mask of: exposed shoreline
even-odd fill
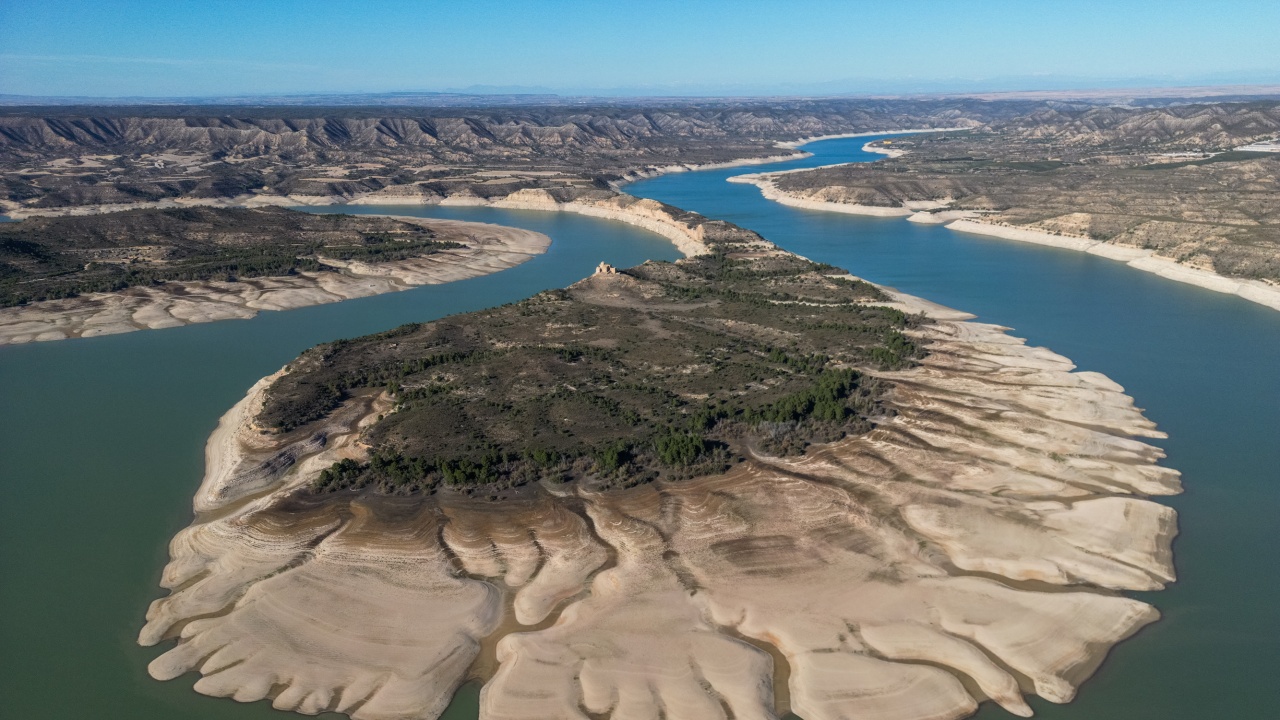
[[[802,209],[817,210],[847,214],[878,217],[908,217],[916,211],[902,207],[883,207],[831,202],[800,197],[780,191],[768,174],[750,174],[727,178],[727,182],[754,185],[760,190],[764,198],[781,204]]]
[[[662,166],[632,171],[625,174],[622,179],[612,183],[614,189],[618,189],[627,183],[660,176],[666,174],[730,168],[774,163],[802,159],[813,155],[807,152],[799,151],[791,153],[760,157],[748,158],[717,163],[698,164],[694,163]],[[787,143],[777,143],[780,148],[790,147]]]
[[[1280,310],[1280,287],[1258,280],[1231,278],[1212,271],[1191,267],[1158,255],[1152,250],[1115,245],[1092,239],[1060,235],[961,218],[947,222],[943,225],[953,231],[1080,251],[1122,262],[1133,268],[1171,280],[1226,294],[1231,294],[1275,310]]]
[[[879,147],[870,142],[862,145],[862,150],[865,152],[885,155],[891,158],[900,157],[908,152],[900,149]]]
[[[950,132],[972,130],[974,127],[964,127],[928,128],[881,131],[874,131],[813,136],[796,140],[779,143],[778,147],[793,148],[799,148],[809,143],[826,140],[891,135],[916,134],[934,132]]]
[[[708,249],[702,240],[703,236],[701,226],[685,223],[672,216],[661,203],[620,193],[607,199],[584,198],[566,202],[559,202],[547,191],[526,189],[496,200],[453,196],[441,202],[445,206],[483,206],[508,209],[565,212],[617,221],[651,231],[670,240],[686,258],[707,253]]]
[[[0,309],[0,346],[115,334],[231,319],[249,319],[261,311],[286,310],[353,299],[476,277],[514,267],[546,251],[552,240],[541,233],[491,224],[392,216],[399,220],[426,226],[445,227],[466,232],[467,247],[446,249],[416,258],[376,264],[320,258],[332,271],[303,271],[294,276],[268,276],[228,282],[208,281],[175,281],[156,286],[133,287],[117,292],[85,294],[74,298],[40,301],[21,306]]]
[[[1114,645],[1159,617],[1144,603],[1094,588],[1154,590],[1173,580],[1174,511],[1144,498],[1179,492],[1177,472],[1154,465],[1163,453],[1133,437],[1163,437],[1116,383],[956,311],[887,289],[895,307],[934,320],[916,333],[932,350],[920,368],[882,374],[895,383],[898,414],[873,433],[819,447],[803,458],[754,459],[743,471],[604,494],[536,488],[501,505],[444,491],[416,506],[337,497],[278,514],[272,507],[338,458],[364,458],[357,431],[389,407],[384,396],[354,398],[327,421],[323,439],[262,435],[251,421],[272,376],[258,382],[210,436],[194,523],[175,537],[162,583],[173,593],[153,603],[138,641],[145,645],[181,638],[147,668],[158,680],[200,670],[196,691],[246,702],[267,698],[279,709],[311,713],[329,709],[372,720],[436,716],[465,678],[482,678],[484,715],[504,719],[571,716],[583,701],[592,712],[606,713],[620,689],[652,687],[632,701],[655,712],[668,697],[698,707],[708,686],[741,717],[765,717],[774,709],[771,681],[789,678],[789,709],[808,716],[886,715],[908,706],[931,716],[960,717],[990,698],[1018,716],[1030,715],[1023,693],[1066,703]],[[902,509],[898,523],[880,522],[864,498],[884,493]],[[387,676],[418,678],[413,682],[378,682]],[[856,625],[857,643],[839,640]],[[757,645],[777,647],[776,661]],[[752,570],[760,562],[779,576]]]
[[[782,173],[763,173],[730,177],[727,181],[756,185],[765,199],[801,209],[875,217],[899,217],[923,224],[939,224],[953,231],[1085,252],[1125,263],[1138,270],[1155,274],[1166,279],[1236,296],[1275,310],[1280,310],[1280,287],[1259,280],[1231,278],[1212,271],[1191,267],[1158,255],[1152,250],[1116,245],[1088,238],[1059,235],[1028,229],[983,222],[976,213],[965,211],[946,211],[947,203],[925,201],[894,207],[860,205],[802,197],[779,190],[769,176]]]
[[[635,198],[622,192],[608,199],[581,198],[562,203],[543,189],[521,189],[503,197],[487,198],[465,194],[445,196],[393,195],[382,193],[366,193],[350,197],[293,195],[249,195],[233,198],[185,199],[123,204],[86,205],[64,208],[14,211],[10,216],[16,219],[38,216],[81,216],[141,209],[162,209],[192,207],[249,208],[271,206],[288,208],[345,205],[368,206],[399,206],[490,207],[512,209],[568,212],[614,220],[652,231],[669,239],[687,256],[705,252],[696,231],[661,211],[662,204],[655,201]],[[671,166],[653,170],[651,174],[635,177],[639,179],[668,173],[689,171],[691,166]],[[765,159],[751,159],[746,161],[716,165],[722,167],[757,164]],[[420,221],[424,218],[401,217],[398,219]]]
[[[236,282],[173,282],[159,288],[131,288],[115,293],[91,293],[74,299],[41,301],[25,306],[0,309],[0,346],[164,328],[227,319],[249,319],[262,310],[285,310],[465,279],[507,269],[545,251],[552,240],[544,235],[512,227],[392,215],[397,219],[424,224],[452,224],[484,229],[490,237],[482,246],[460,250],[448,250],[413,260],[378,264],[326,262],[342,272],[304,272],[292,277],[265,277]],[[497,199],[460,195],[429,201],[412,197],[365,196],[348,199],[311,196],[257,196],[230,200],[142,203],[125,206],[80,206],[65,214],[86,215],[131,209],[203,206],[226,207],[365,205],[469,206],[571,213],[616,221],[651,231],[671,241],[685,257],[706,253],[701,227],[675,219],[660,203],[620,193],[606,198],[583,198],[561,203],[545,190],[525,189]]]

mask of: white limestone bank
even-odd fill
[[[171,282],[160,285],[135,287],[113,293],[89,293],[75,298],[43,301],[23,306],[0,309],[0,345],[96,336],[230,319],[247,319],[264,310],[285,310],[409,289],[416,286],[445,283],[493,273],[518,265],[547,250],[551,241],[547,236],[527,230],[490,224],[403,217],[395,218],[458,236],[465,247],[442,250],[422,257],[383,263],[369,263],[317,258],[331,270],[315,272],[304,271],[292,276],[251,278],[232,282],[203,281]]]
[[[1262,281],[1227,277],[1212,271],[1188,266],[1170,258],[1159,256],[1152,250],[1112,244],[1087,238],[1058,235],[1032,229],[1022,228],[962,218],[945,224],[951,230],[1086,252],[1126,263],[1130,267],[1155,274],[1168,279],[1227,294],[1231,294],[1276,310],[1280,310],[1280,286]]]
[[[296,492],[335,460],[366,457],[359,430],[388,410],[383,394],[355,396],[316,429],[266,435],[251,424],[271,377],[228,413],[208,443],[206,476],[196,498],[197,520],[175,537],[162,584],[173,592],[151,605],[140,643],[178,642],[148,668],[156,679],[200,671],[197,691],[308,713],[332,710],[371,720],[436,717],[465,679],[484,679],[480,716],[486,720],[610,717],[773,719],[790,709],[807,719],[947,720],[967,716],[988,699],[1019,715],[1030,715],[1024,693],[1066,703],[1114,645],[1159,617],[1155,609],[1116,591],[1158,589],[1174,578],[1169,547],[1177,524],[1174,510],[1145,498],[1179,492],[1178,473],[1155,465],[1164,453],[1136,438],[1161,436],[1116,383],[960,313],[901,295],[895,305],[934,319],[915,333],[930,353],[916,369],[879,373],[895,385],[889,399],[897,412],[868,434],[817,447],[802,458],[754,457],[722,475],[602,494],[556,483],[498,503],[442,491],[426,498],[316,496]],[[623,275],[601,273],[591,283],[622,282]]]
[[[771,178],[778,173],[744,175],[728,178],[729,182],[752,184],[760,188],[763,197],[782,204],[803,209],[876,217],[906,217],[909,221],[924,224],[939,224],[955,231],[1085,252],[1123,262],[1136,269],[1155,274],[1168,279],[1227,294],[1231,294],[1273,309],[1280,310],[1280,286],[1260,280],[1230,278],[1212,271],[1185,265],[1173,259],[1160,256],[1152,250],[1109,243],[1088,238],[1064,235],[983,221],[977,212],[946,210],[948,203],[940,201],[908,202],[896,207],[858,205],[830,199],[839,189],[834,187],[830,194],[821,189],[802,196],[780,190]]]
[[[906,150],[875,145],[874,143],[865,143],[861,149],[865,152],[885,155],[891,158],[900,157],[906,154]]]
[[[620,222],[648,230],[669,239],[684,256],[691,257],[709,252],[702,240],[706,229],[704,219],[650,199],[640,199],[624,194],[614,194],[607,197],[583,197],[563,202],[544,190],[527,189],[518,191],[500,199],[490,201],[457,197],[451,197],[441,202],[445,205],[460,205],[473,204],[512,209],[568,212]]]
[[[467,194],[457,194],[442,198],[420,199],[415,204],[437,204],[443,206],[489,207],[507,209],[554,212],[567,212],[619,222],[641,228],[662,236],[671,241],[684,256],[689,257],[707,253],[708,249],[703,242],[706,222],[704,218],[650,199],[642,199],[622,193],[611,191],[576,194],[567,199],[559,199],[551,191],[540,189],[522,189],[505,196],[488,198]],[[349,204],[367,205],[404,204],[409,201],[381,197],[363,196],[351,200]]]
[[[757,186],[764,198],[785,205],[802,209],[819,210],[847,214],[878,217],[907,217],[918,211],[909,207],[874,206],[834,202],[825,199],[821,193],[816,193],[811,197],[794,195],[778,189],[772,177],[781,173],[769,174],[749,174],[731,177],[726,180],[732,183],[749,184]]]

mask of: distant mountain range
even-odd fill
[[[329,93],[159,97],[137,96],[119,97],[51,96],[0,94],[0,107],[63,106],[101,107],[106,106],[363,107],[473,107],[599,105],[622,106],[664,106],[713,103],[730,104],[776,100],[819,99],[972,97],[982,99],[1001,99],[1099,101],[1113,104],[1156,105],[1211,98],[1222,101],[1280,97],[1280,84],[1256,84],[1124,87],[1104,86],[1082,89],[1051,84],[1035,90],[1000,89],[974,82],[972,89],[956,90],[953,85],[924,85],[909,91],[871,91],[857,92],[839,91],[836,84],[808,85],[784,88],[779,92],[764,96],[748,87],[667,88],[626,88],[582,94],[558,94],[547,88],[510,86],[474,86],[457,90],[372,93]]]

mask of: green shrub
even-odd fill
[[[660,460],[667,465],[679,467],[689,466],[697,462],[706,449],[706,441],[699,435],[692,433],[684,433],[673,431],[669,432],[657,438],[655,445]]]

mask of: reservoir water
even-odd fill
[[[147,605],[162,593],[158,585],[170,538],[191,521],[191,499],[203,473],[203,445],[219,419],[257,381],[314,344],[519,300],[545,289],[563,287],[590,274],[601,260],[623,268],[651,259],[674,259],[680,255],[665,238],[621,224],[567,214],[454,208],[392,207],[375,211],[474,220],[527,227],[553,237],[550,251],[508,271],[459,282],[287,312],[265,312],[255,318],[95,338],[0,348],[0,549],[0,717],[15,720],[85,720],[108,717],[135,720],[243,720],[291,717],[263,703],[249,705],[197,695],[191,688],[194,674],[163,684],[146,676],[146,664],[162,650],[135,646]],[[475,690],[467,689],[454,718],[475,717]]]
[[[747,227],[789,250],[845,268],[855,274],[1013,328],[1015,334],[1071,358],[1082,369],[1102,372],[1121,384],[1170,437],[1157,443],[1169,453],[1165,464],[1183,471],[1186,493],[1167,501],[1180,513],[1180,535],[1174,547],[1179,581],[1164,592],[1134,595],[1159,607],[1165,619],[1118,647],[1073,703],[1061,707],[1033,698],[1036,717],[1067,720],[1239,720],[1280,716],[1280,536],[1280,313],[1242,299],[1170,281],[1085,253],[956,233],[937,226],[794,209],[764,200],[755,186],[723,182],[726,177],[760,170],[740,168],[663,176],[630,185],[626,191]],[[859,148],[872,137],[811,143],[812,159],[764,167],[769,170],[879,159]],[[987,705],[978,718],[1012,717],[999,708]]]
[[[501,274],[440,286],[228,322],[0,349],[0,653],[0,714],[7,718],[247,719],[288,717],[262,703],[244,705],[194,694],[190,676],[163,684],[146,677],[145,664],[160,651],[134,645],[146,606],[156,596],[169,538],[190,521],[190,501],[202,473],[204,441],[219,417],[256,381],[315,343],[516,300],[542,289],[566,285],[586,275],[602,260],[621,267],[677,255],[664,239],[620,224],[569,215],[474,208],[348,207],[321,211],[394,213],[506,223],[545,232],[555,240],[549,253]],[[956,234],[938,227],[793,209],[763,200],[755,187],[724,182],[731,174],[879,159],[860,150],[869,137],[811,143],[815,157],[768,166],[674,174],[632,184],[626,191],[750,227],[787,249],[998,323],[1121,382],[1170,436],[1167,464],[1183,471],[1188,492],[1169,501],[1182,515],[1176,554],[1180,580],[1164,592],[1139,595],[1164,611],[1165,619],[1122,645],[1069,706],[1032,701],[1039,717],[1072,720],[1189,720],[1272,717],[1280,706],[1280,611],[1280,543],[1274,539],[1280,501],[1280,314],[1237,298],[1178,284],[1082,253]],[[475,718],[476,694],[472,686],[462,692],[447,717]],[[979,718],[1011,717],[998,708],[985,707]]]

